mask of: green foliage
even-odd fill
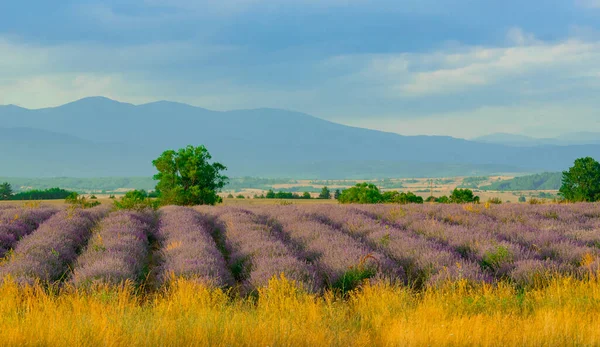
[[[493,204],[502,204],[502,200],[500,198],[496,197],[492,197],[487,200],[488,203]]]
[[[520,196],[518,200],[520,203],[525,203],[527,200],[525,196]]]
[[[450,202],[455,203],[478,203],[479,201],[479,197],[474,195],[473,191],[469,189],[465,189],[455,188],[450,197]]]
[[[92,200],[97,200],[97,197],[95,195],[91,195],[90,198]]]
[[[245,196],[243,194],[239,194],[235,197],[238,199],[245,199]]]
[[[512,262],[513,255],[511,253],[506,247],[502,246],[497,246],[495,249],[488,251],[483,255],[481,263],[482,267],[495,271],[499,270],[504,263]]]
[[[229,179],[220,173],[227,168],[218,162],[213,163],[209,162],[212,158],[205,146],[194,147],[188,146],[177,151],[169,150],[162,153],[160,157],[152,162],[158,171],[154,178],[158,183],[155,190],[160,194],[161,205],[200,205],[204,204],[213,205],[222,200],[217,194],[224,186]]]
[[[12,198],[13,194],[12,186],[7,182],[3,182],[5,183],[0,184],[0,200],[9,200]]]
[[[331,193],[327,186],[324,186],[321,191],[319,195],[319,199],[331,199]]]
[[[339,290],[343,295],[354,289],[364,282],[366,280],[374,276],[376,273],[375,269],[369,268],[358,267],[356,268],[352,268],[347,271],[334,283],[333,282],[332,288]]]
[[[72,192],[65,198],[65,202],[69,204],[74,207],[85,208],[91,208],[100,205],[100,202],[96,201],[88,201],[88,200],[85,196],[81,196],[77,193],[76,192]]]
[[[422,204],[424,201],[422,197],[418,196],[411,192],[388,191],[382,194],[382,198],[383,202],[387,203],[406,204],[416,203],[417,204]]]
[[[334,198],[335,200],[339,200],[340,197],[342,193],[340,190],[341,189],[336,189],[334,193]]]
[[[560,195],[564,197],[567,200],[573,202],[594,202],[600,200],[600,163],[590,157],[576,159],[574,165],[568,171],[564,171],[562,175],[562,185],[560,189]]]
[[[229,199],[234,198],[233,194],[229,193],[227,196],[227,198],[231,198]]]
[[[351,188],[344,190],[338,199],[340,203],[346,204],[349,203],[372,204],[379,203],[383,202],[383,197],[379,190],[374,184],[366,183],[360,183]]]
[[[150,199],[146,191],[142,190],[135,190],[127,192],[120,200],[114,200],[114,205],[115,209],[120,210],[143,210],[148,208],[157,209],[159,204],[158,205],[158,201],[154,201]]]
[[[58,188],[52,188],[44,190],[33,190],[17,193],[12,196],[12,200],[54,200],[65,199],[70,196],[73,192]]]
[[[311,195],[309,192],[305,192],[301,195],[300,195],[296,193],[281,191],[275,192],[273,190],[269,190],[265,196],[258,197],[258,198],[275,199],[311,199]]]
[[[435,198],[435,202],[444,204],[448,204],[452,202],[450,198],[447,196],[442,196],[436,199]]]
[[[506,191],[540,190],[558,190],[561,185],[561,173],[542,173],[539,174],[524,176],[492,183],[491,185],[481,187],[479,188],[485,190]]]

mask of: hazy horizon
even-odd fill
[[[510,133],[545,138],[578,131],[600,131],[600,101],[596,96],[600,90],[600,0],[471,2],[457,0],[450,3],[431,0],[375,1],[303,0],[292,3],[270,0],[223,0],[218,2],[179,0],[99,0],[50,2],[39,0],[0,3],[0,104],[13,104],[27,108],[54,107],[89,96],[101,96],[136,104],[167,100],[219,111],[236,109],[277,108],[296,111],[343,124],[409,135],[447,135],[465,139],[495,133]]]

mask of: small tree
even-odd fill
[[[194,147],[188,146],[177,151],[171,150],[163,152],[161,156],[152,162],[159,173],[153,177],[158,181],[156,188],[160,195],[161,205],[200,205],[204,204],[213,205],[222,200],[217,194],[225,185],[228,181],[228,177],[221,174],[227,167],[217,162],[213,163],[209,162],[212,158],[205,146]]]
[[[520,196],[518,200],[520,203],[525,203],[527,200],[525,196]]]
[[[567,171],[563,171],[562,185],[558,193],[570,202],[581,202],[585,201],[590,202],[600,201],[600,163],[590,157],[576,159],[573,166]]]
[[[5,183],[0,184],[0,200],[9,200],[12,198],[13,194],[12,185],[7,182],[3,182]]]
[[[327,186],[324,186],[321,191],[319,195],[319,199],[331,199],[331,193]]]
[[[276,196],[275,192],[271,189],[267,192],[266,197],[268,199],[275,199],[276,197]]]
[[[334,198],[335,200],[339,200],[340,196],[341,196],[341,192],[340,189],[336,189],[334,193]]]
[[[308,192],[304,192],[302,196],[303,199],[311,199],[311,194]]]
[[[469,189],[461,189],[455,188],[450,197],[450,201],[453,203],[478,203],[479,201],[479,197],[474,195],[473,191]]]

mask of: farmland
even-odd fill
[[[164,207],[157,211],[111,211],[106,204],[83,211],[58,205],[42,206],[0,205],[0,249],[4,258],[0,264],[0,329],[5,344],[18,344],[30,341],[54,345],[141,344],[254,345],[329,345],[517,344],[528,345],[573,343],[591,345],[600,343],[597,327],[600,322],[600,205],[591,204],[415,205],[252,204],[228,206]]]

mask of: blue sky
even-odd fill
[[[55,106],[87,96],[101,95],[132,103],[171,100],[217,110],[264,107],[289,108],[341,123],[407,134],[442,134],[468,138],[494,132],[508,132],[547,137],[570,131],[600,131],[600,0],[445,0],[297,0],[293,1],[257,0],[86,0],[72,1],[22,0],[0,2],[0,104],[15,104],[30,108]]]

